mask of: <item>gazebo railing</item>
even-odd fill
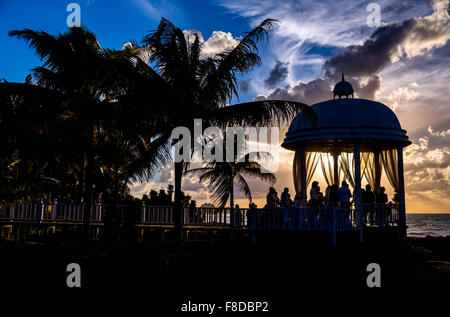
[[[359,228],[358,213],[353,209],[348,209],[325,207],[315,209],[310,207],[304,208],[275,208],[251,209],[245,208],[233,209],[234,217],[233,228],[266,229],[276,229],[330,230],[334,227],[338,231],[351,230]],[[24,221],[82,223],[85,209],[84,204],[70,203],[24,203],[0,206],[0,221]],[[231,226],[231,208],[214,208],[192,207],[182,209],[183,225],[187,226],[222,227]],[[399,224],[399,204],[362,204],[362,225],[369,225],[384,226],[390,224]],[[175,225],[173,206],[142,206],[141,212],[136,214],[135,220],[138,225]],[[123,205],[116,206],[95,204],[91,209],[91,223],[102,223],[105,219],[106,211],[109,207],[114,209],[114,218],[126,223],[130,212],[136,212]]]
[[[334,225],[336,230],[355,230],[358,226],[356,211],[351,209],[333,208],[329,207],[317,208],[308,208],[282,208],[268,209],[268,208],[253,210],[255,222],[254,227],[256,229],[284,229],[317,230],[331,231]]]
[[[388,203],[390,204],[362,204],[363,216],[363,223],[367,225],[373,225],[384,226],[388,224],[400,224],[400,209],[398,204]]]

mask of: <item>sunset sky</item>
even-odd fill
[[[76,2],[81,6],[81,23],[97,34],[101,47],[118,49],[131,40],[140,41],[147,32],[156,28],[161,17],[165,17],[184,30],[186,35],[196,32],[202,35],[204,53],[210,56],[234,47],[244,33],[268,17],[280,20],[279,30],[271,35],[270,41],[259,51],[264,63],[240,79],[240,102],[256,99],[292,99],[310,104],[332,98],[331,88],[344,71],[347,80],[353,85],[357,97],[375,100],[384,103],[395,112],[413,144],[405,149],[405,168],[407,212],[450,212],[450,102],[448,97],[450,77],[450,29],[449,0],[407,0],[384,0],[380,1],[336,0],[319,1],[315,0],[278,1],[270,0],[179,1],[159,0],[89,0]],[[18,1],[0,0],[0,79],[22,82],[33,67],[41,63],[24,42],[7,36],[9,30],[27,28],[44,30],[50,33],[66,31],[66,7],[71,1]],[[292,168],[293,152],[280,149],[280,163],[275,186],[280,193],[286,185],[293,193]],[[139,196],[153,188],[166,187],[173,177],[173,172],[170,165],[161,170],[151,183],[134,184],[133,193]],[[185,179],[182,188],[201,204],[208,201],[208,190],[195,179]],[[379,4],[381,11],[381,25],[377,27],[367,25],[367,5],[372,2]],[[255,202],[262,208],[269,185],[255,181],[250,181]],[[241,207],[249,206],[242,195],[237,193]],[[323,191],[326,185],[318,174]],[[389,188],[388,182],[383,177],[382,184]]]

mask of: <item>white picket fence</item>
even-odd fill
[[[182,208],[183,226],[216,227],[224,227],[280,230],[278,229],[301,230],[320,230],[329,231],[333,230],[342,231],[359,229],[360,225],[373,225],[382,226],[395,224],[399,223],[399,210],[398,205],[386,205],[372,204],[362,206],[362,220],[358,216],[358,212],[352,209],[348,209],[325,207],[317,209],[309,208],[297,208],[251,209],[243,208],[239,209],[221,208]],[[81,223],[83,223],[84,204],[64,203],[28,203],[26,204],[14,204],[0,208],[0,221]],[[142,206],[140,211],[134,217],[136,224],[145,225],[171,226],[175,223],[173,206]],[[115,206],[94,204],[91,209],[91,223],[95,224],[104,222],[107,208],[113,208],[117,219],[126,222],[129,218],[126,213],[137,212],[124,205]]]

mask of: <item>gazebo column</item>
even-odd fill
[[[334,179],[333,180],[333,184],[335,184],[339,185],[339,172],[338,168],[339,168],[338,164],[339,152],[335,152],[332,154],[333,160],[333,165],[334,163],[333,170],[333,174]]]
[[[299,151],[299,155],[298,160],[299,158],[300,174],[300,184],[301,192],[302,198],[301,196],[302,203],[302,207],[306,207],[307,198],[306,177],[306,153],[305,148],[306,147],[302,146]]]
[[[398,192],[400,200],[399,205],[399,216],[400,224],[404,226],[406,226],[406,219],[405,198],[405,190],[404,177],[403,156],[403,148],[398,146],[397,151],[397,160],[399,183],[399,187]]]
[[[374,186],[373,190],[376,192],[378,191],[380,187],[382,170],[381,169],[380,158],[381,152],[379,151],[375,151],[374,154],[374,165],[375,173]]]
[[[355,171],[355,181],[354,179],[355,187],[354,191],[355,209],[356,213],[358,218],[357,218],[360,231],[360,239],[362,240],[363,210],[361,204],[361,169],[360,148],[360,144],[355,142],[354,149]]]

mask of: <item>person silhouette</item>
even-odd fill
[[[314,208],[318,208],[319,200],[319,198],[317,194],[316,187],[320,184],[316,181],[313,181],[312,184],[310,191],[310,198],[309,205]]]
[[[379,192],[376,196],[376,203],[381,204],[386,204],[388,201],[388,197],[386,193],[385,192],[385,187],[380,187]]]
[[[341,208],[348,209],[350,208],[350,199],[352,196],[350,189],[349,191],[349,186],[345,180],[341,182],[342,186],[337,190],[337,195],[340,205]]]
[[[276,195],[275,197],[276,192],[274,188],[275,187],[270,187],[269,190],[269,192],[266,197],[266,206],[269,208],[275,208],[276,206]]]
[[[373,191],[372,190],[371,186],[368,183],[365,187],[364,195],[362,195],[362,203],[369,204],[374,204],[375,202],[375,195]]]

